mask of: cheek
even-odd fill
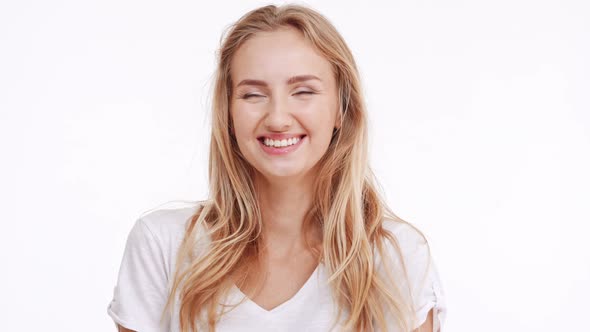
[[[333,131],[337,114],[337,106],[332,103],[321,102],[313,105],[309,105],[301,115],[308,127],[309,131],[314,131],[316,135],[325,136],[331,136]]]
[[[233,108],[231,113],[233,126],[235,134],[238,137],[242,136],[249,131],[251,125],[252,127],[252,123],[255,123],[255,119],[253,117],[253,113],[248,111],[247,109],[237,107]]]

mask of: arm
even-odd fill
[[[441,330],[437,331],[433,331],[433,310],[431,309],[428,314],[426,320],[418,329],[414,330],[414,332],[438,332]]]
[[[127,329],[126,328],[121,326],[122,325],[117,325],[118,327],[118,331],[121,332],[135,332],[135,331]]]

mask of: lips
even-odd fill
[[[262,142],[267,138],[274,140],[280,140],[292,138],[299,138],[301,139],[307,135],[304,134],[268,134],[266,135],[258,136],[257,139]]]
[[[306,139],[306,135],[302,135],[300,139],[298,139],[296,143],[291,145],[276,147],[272,146],[268,146],[264,144],[265,136],[261,136],[258,140],[259,144],[263,151],[270,155],[287,155],[296,150],[301,146]],[[289,138],[300,137],[291,135],[290,134]]]

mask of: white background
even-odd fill
[[[590,12],[588,2],[582,1],[409,1],[365,2],[317,1],[307,2],[330,19],[346,39],[361,69],[371,124],[371,161],[395,213],[423,229],[430,241],[446,293],[449,308],[445,331],[587,331],[590,290],[590,203]],[[248,1],[200,3],[196,1],[5,1],[0,4],[0,202],[0,258],[3,266],[0,287],[0,313],[3,331],[115,331],[106,309],[111,298],[127,235],[138,215],[167,201],[206,198],[210,83],[221,32],[245,12],[267,2]]]

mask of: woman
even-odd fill
[[[215,84],[209,170],[210,199],[182,209],[161,209],[140,218],[130,232],[113,300],[107,310],[122,331],[429,331],[439,331],[446,310],[442,290],[426,239],[421,232],[392,213],[378,194],[367,160],[367,133],[365,109],[357,70],[352,54],[337,31],[323,16],[306,7],[291,5],[279,7],[271,5],[249,12],[234,25],[222,42]]]

